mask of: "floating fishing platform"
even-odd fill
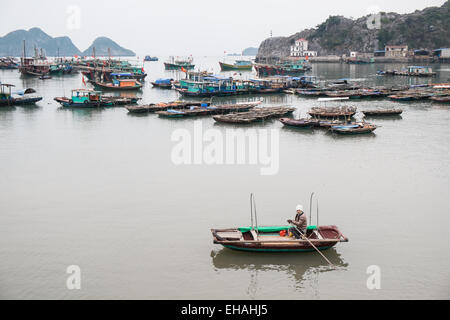
[[[296,110],[296,108],[283,106],[277,107],[269,107],[253,108],[251,111],[239,113],[233,113],[225,115],[219,115],[213,116],[214,120],[218,122],[224,123],[245,124],[261,121],[276,117],[284,116],[290,114]]]

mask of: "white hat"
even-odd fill
[[[303,206],[301,205],[297,205],[296,210],[296,211],[300,210],[303,211]]]

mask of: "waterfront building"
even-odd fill
[[[408,46],[406,45],[390,45],[385,47],[385,56],[388,57],[393,58],[397,58],[406,57],[408,54]]]

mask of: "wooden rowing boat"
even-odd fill
[[[363,134],[372,133],[377,127],[378,126],[368,123],[350,123],[352,124],[339,125],[330,127],[330,131],[334,133],[349,135],[358,134]]]
[[[280,118],[279,121],[284,125],[289,127],[304,128],[311,128],[319,125],[319,120],[315,119],[298,119],[284,118]]]
[[[307,113],[311,116],[317,118],[323,118],[327,119],[332,118],[349,118],[353,117],[356,113],[356,108],[352,107],[314,107]]]
[[[341,242],[348,242],[348,238],[343,235],[336,226],[321,226],[317,227],[313,226],[308,227],[306,234],[307,239],[297,239],[286,236],[281,236],[279,232],[289,230],[289,226],[259,227],[253,228],[249,227],[225,229],[211,229],[214,244],[219,244],[227,248],[244,251],[259,252],[296,252],[298,253],[315,251],[314,245],[318,250],[325,250],[330,248]]]
[[[450,96],[434,96],[436,97],[432,97],[429,99],[435,102],[444,103],[450,103]]]
[[[402,114],[403,110],[401,109],[375,109],[371,110],[365,110],[361,112],[366,116],[381,116],[398,115]]]

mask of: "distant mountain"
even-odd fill
[[[59,37],[53,38],[38,28],[32,28],[27,31],[25,30],[17,30],[9,33],[3,37],[0,37],[0,56],[21,56],[23,48],[23,40],[26,40],[26,55],[29,56],[34,55],[34,48],[43,49],[48,56],[57,56],[59,47],[59,56],[65,56],[78,55],[82,53],[72,42],[70,38],[66,37]]]
[[[247,56],[256,56],[258,52],[258,48],[250,47],[245,49],[244,49],[242,53],[242,55]]]
[[[441,7],[430,7],[407,14],[388,13],[380,12],[380,28],[368,28],[369,15],[355,20],[339,16],[331,16],[324,22],[315,28],[304,30],[288,37],[274,37],[264,40],[259,47],[258,58],[285,57],[290,55],[290,46],[294,44],[296,39],[305,38],[309,41],[309,49],[316,51],[321,55],[336,55],[349,54],[350,51],[371,52],[378,49],[383,50],[385,45],[408,45],[410,49],[435,49],[450,46],[450,1],[446,1]]]
[[[132,51],[122,47],[112,40],[106,37],[99,37],[94,40],[91,46],[82,53],[83,56],[93,55],[93,49],[95,46],[95,52],[96,56],[108,56],[108,49],[109,47],[111,56],[133,56],[137,55]]]
[[[59,51],[59,56],[70,56],[77,55],[81,56],[86,55],[92,55],[92,49],[95,45],[97,56],[107,56],[109,47],[111,51],[111,56],[135,56],[134,52],[120,46],[115,42],[108,38],[104,37],[97,38],[89,48],[82,53],[73,43],[70,38],[66,36],[53,38],[39,28],[32,28],[27,31],[25,30],[18,30],[11,32],[0,38],[0,56],[21,56],[23,48],[23,39],[26,43],[26,55],[30,56],[34,55],[34,48],[43,49],[47,56],[57,56]]]

